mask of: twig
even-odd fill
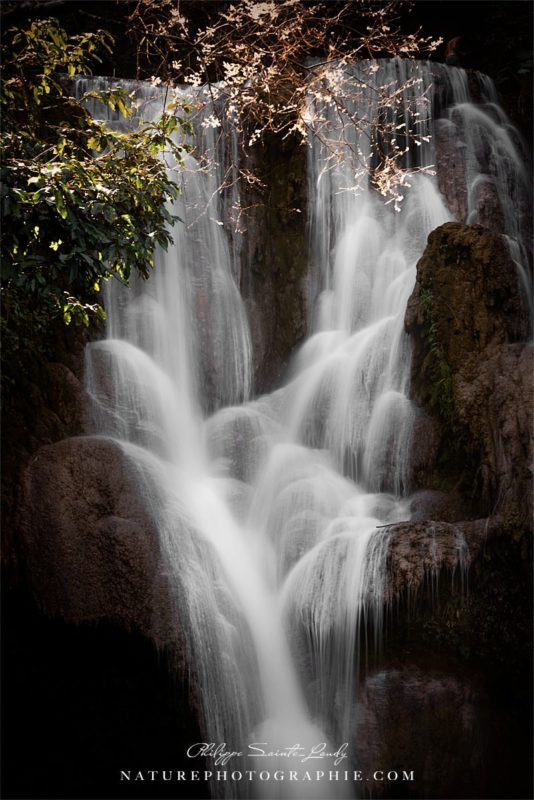
[[[398,521],[383,525],[380,525],[376,526],[377,529],[391,527],[396,525],[405,524],[411,521],[409,520],[406,520],[402,521]]]

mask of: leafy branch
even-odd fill
[[[174,131],[189,124],[176,114],[164,113],[157,122],[144,122],[124,133],[90,116],[86,101],[94,100],[115,110],[126,119],[135,111],[132,99],[121,88],[89,93],[77,100],[69,95],[68,77],[90,73],[92,67],[100,62],[99,52],[111,50],[113,39],[103,31],[68,38],[55,20],[34,21],[29,29],[8,31],[3,49],[1,106],[3,115],[1,185],[0,190],[4,227],[2,246],[2,295],[17,295],[29,308],[45,304],[51,314],[62,313],[67,324],[72,318],[88,324],[91,315],[104,316],[98,297],[104,280],[114,277],[126,283],[133,269],[146,278],[153,264],[154,244],[167,248],[171,240],[171,229],[176,219],[166,203],[175,197],[178,190],[161,155],[166,152],[176,167],[182,163],[182,147],[175,142]]]
[[[101,61],[101,54],[112,50],[113,39],[105,30],[69,37],[54,19],[38,20],[26,29],[9,29],[3,34],[0,101],[2,116],[0,198],[3,221],[1,280],[2,307],[0,320],[3,346],[2,383],[5,391],[18,384],[32,362],[52,352],[60,323],[88,324],[105,316],[100,297],[104,282],[114,278],[126,284],[134,271],[145,279],[153,266],[155,245],[169,246],[176,217],[172,214],[172,202],[178,190],[171,169],[181,169],[184,146],[178,144],[177,129],[191,130],[186,108],[176,103],[173,109],[167,108],[157,121],[141,121],[133,98],[120,88],[90,91],[77,100],[72,96],[73,80],[80,75],[88,75]],[[131,118],[121,131],[91,116],[89,104],[105,105],[125,121]]]

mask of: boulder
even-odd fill
[[[110,620],[128,629],[135,628],[160,645],[176,644],[178,634],[173,616],[169,588],[156,531],[141,499],[132,467],[119,444],[103,437],[88,436],[70,438],[42,448],[33,456],[23,476],[18,525],[27,581],[38,605],[49,615],[60,616],[67,622]]]
[[[477,520],[460,522],[452,524],[436,520],[413,521],[400,523],[392,526],[389,531],[389,544],[387,558],[386,602],[390,603],[407,594],[412,596],[432,582],[437,582],[443,573],[458,579],[459,585],[466,579],[469,567],[479,556],[483,547],[489,540],[499,537],[504,531],[501,519],[496,516]]]
[[[463,483],[464,494],[477,514],[499,513],[508,516],[515,529],[527,526],[531,517],[532,481],[530,466],[534,454],[531,432],[533,401],[532,373],[533,347],[522,341],[528,336],[528,321],[520,291],[516,267],[502,238],[479,226],[467,226],[460,223],[447,223],[430,234],[427,247],[417,266],[417,282],[407,305],[405,325],[413,340],[412,385],[413,398],[440,426],[437,466],[416,488],[439,488],[439,482]]]
[[[516,266],[511,258],[503,238],[478,225],[470,226],[450,221],[439,227],[429,235],[426,249],[417,265],[417,277],[414,290],[408,302],[404,326],[412,334],[427,328],[430,316],[435,328],[435,337],[451,367],[455,372],[468,366],[473,368],[481,352],[489,345],[524,340],[528,334],[528,321],[520,293]],[[425,356],[420,347],[416,347],[415,368],[421,370],[421,356]]]

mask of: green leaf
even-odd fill
[[[55,203],[57,210],[59,214],[62,219],[66,219],[68,214],[67,210],[65,206],[64,198],[62,192],[57,189],[54,194]]]

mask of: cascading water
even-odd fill
[[[345,71],[345,80],[359,89],[353,110],[363,122],[358,130],[344,123],[347,150],[371,159],[372,121],[381,117],[379,85],[400,85],[408,76],[413,80],[393,116],[399,127],[417,121],[418,143],[405,155],[406,195],[399,214],[370,187],[368,176],[360,178],[354,192],[348,157],[331,168],[326,144],[312,140],[309,155],[311,265],[309,274],[310,336],[296,356],[289,383],[270,395],[251,400],[251,350],[245,306],[239,292],[238,248],[225,235],[219,189],[226,154],[219,149],[218,165],[206,174],[191,155],[177,173],[183,191],[174,210],[183,221],[173,227],[174,246],[156,253],[156,267],[149,281],[110,287],[107,298],[108,338],[87,347],[87,380],[97,431],[118,441],[139,478],[139,488],[158,531],[172,587],[177,619],[189,646],[188,659],[197,685],[206,740],[246,754],[232,759],[231,770],[312,770],[327,771],[339,758],[303,763],[286,755],[265,759],[246,756],[247,743],[264,742],[267,751],[280,751],[297,744],[306,749],[325,741],[328,753],[351,740],[361,637],[369,632],[376,643],[380,639],[389,523],[406,518],[410,485],[410,446],[415,409],[409,398],[410,347],[402,326],[406,303],[414,284],[415,266],[431,230],[451,217],[434,176],[417,171],[435,164],[432,104],[424,98],[438,76],[451,94],[466,91],[462,70],[396,60],[364,63]],[[328,781],[226,781],[212,783],[212,793],[228,796],[339,797],[355,788]],[[162,110],[162,90],[137,86],[147,114]],[[196,147],[216,152],[215,133],[199,119]],[[448,131],[458,115],[485,114],[456,94],[462,105],[449,112]],[[333,130],[340,123],[333,109],[310,104],[310,116],[327,116]],[[476,178],[467,177],[472,205]],[[355,765],[342,757],[338,771]]]
[[[449,70],[434,64],[433,68],[444,95],[440,101],[447,107],[436,123],[436,139],[446,161],[453,161],[450,181],[450,192],[446,191],[447,177],[440,174],[440,186],[444,188],[458,218],[468,224],[480,224],[504,235],[512,258],[516,264],[522,294],[532,318],[532,280],[531,186],[525,165],[528,160],[526,147],[499,104],[495,87],[487,76],[476,74],[476,91],[480,101],[472,103],[467,72],[461,69]]]

